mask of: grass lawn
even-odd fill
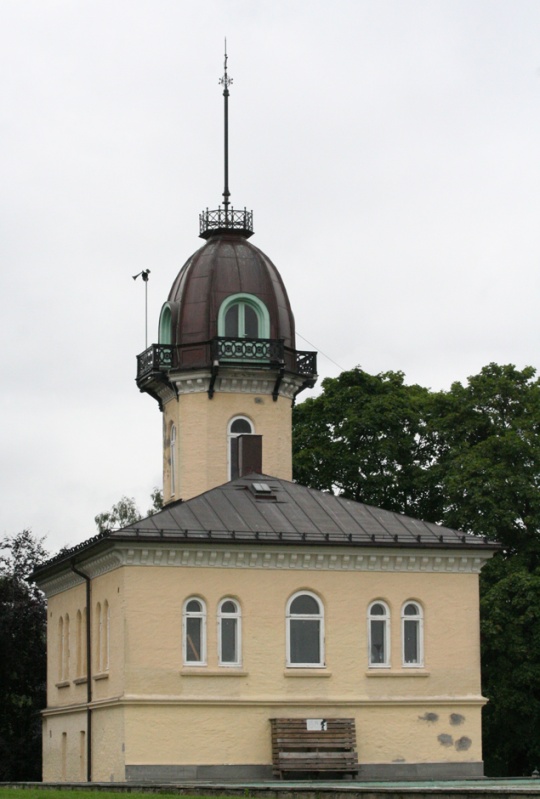
[[[152,790],[148,792],[121,791],[106,791],[86,789],[50,789],[44,786],[43,788],[0,788],[0,799],[120,799],[124,795],[130,799],[151,799],[152,795],[158,796],[162,799],[216,799],[216,797],[190,796],[178,793],[168,793],[164,790]],[[219,799],[226,799],[224,796]]]

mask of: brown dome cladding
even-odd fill
[[[218,315],[221,304],[228,296],[240,293],[254,295],[266,305],[270,318],[270,339],[284,339],[285,346],[295,349],[294,319],[284,284],[275,266],[264,253],[240,235],[228,233],[222,235],[212,236],[205,245],[193,254],[183,266],[173,284],[168,298],[172,319],[172,345],[186,345],[206,342],[218,335]]]

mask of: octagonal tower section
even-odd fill
[[[316,382],[316,353],[296,350],[294,319],[285,286],[277,269],[268,256],[247,240],[251,233],[251,212],[219,209],[201,214],[201,235],[207,242],[187,260],[174,281],[167,300],[162,307],[159,324],[159,341],[138,356],[137,386],[156,399],[163,414],[163,491],[165,504],[181,499],[186,500],[249,471],[257,471],[284,479],[292,479],[292,406],[297,394]]]

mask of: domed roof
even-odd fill
[[[276,267],[266,255],[243,236],[232,232],[211,236],[208,241],[187,260],[173,283],[168,299],[171,315],[171,343],[184,345],[206,342],[218,335],[218,316],[221,305],[230,295],[241,294],[252,295],[264,303],[269,313],[270,327],[269,339],[283,339],[285,346],[295,349],[295,336],[294,319],[285,287]]]

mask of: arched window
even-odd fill
[[[221,305],[218,315],[218,335],[228,338],[251,338],[268,339],[270,334],[270,320],[268,310],[263,302],[255,296],[250,294],[239,293],[228,297]]]
[[[222,600],[219,605],[218,612],[218,644],[219,648],[218,657],[220,665],[241,665],[241,615],[238,603],[234,600],[228,598]]]
[[[82,615],[81,610],[78,609],[76,619],[76,676],[81,677],[83,673],[83,634]]]
[[[107,600],[105,600],[103,607],[102,634],[102,659],[101,670],[106,672],[109,668],[110,644],[110,608]]]
[[[388,607],[383,601],[376,601],[370,605],[368,613],[368,625],[369,667],[388,667],[390,663],[390,640],[389,636],[390,628],[390,615]]]
[[[95,667],[98,674],[101,670],[103,646],[103,616],[101,603],[96,603],[96,640],[95,663]]]
[[[176,426],[172,423],[170,430],[170,493],[171,497],[175,496],[176,476]]]
[[[64,621],[64,636],[63,659],[63,681],[69,680],[70,672],[70,622],[69,615],[66,613]]]
[[[166,302],[162,308],[159,321],[159,344],[163,344],[168,345],[172,343],[172,315],[170,305]]]
[[[58,680],[60,683],[63,679],[64,657],[65,640],[64,637],[64,621],[61,615],[59,619],[58,632]]]
[[[231,420],[228,427],[228,457],[229,479],[236,479],[239,475],[238,446],[238,436],[245,434],[254,434],[254,429],[252,423],[247,417],[239,416]]]
[[[206,607],[204,602],[198,598],[190,598],[184,603],[183,622],[183,647],[184,663],[187,665],[205,665],[206,661]]]
[[[409,601],[404,604],[401,615],[402,621],[402,661],[404,667],[418,667],[423,665],[423,614],[421,606],[416,602]]]
[[[302,592],[294,595],[289,601],[287,605],[287,665],[298,667],[319,667],[324,666],[324,616],[322,604],[316,596],[309,592]]]

